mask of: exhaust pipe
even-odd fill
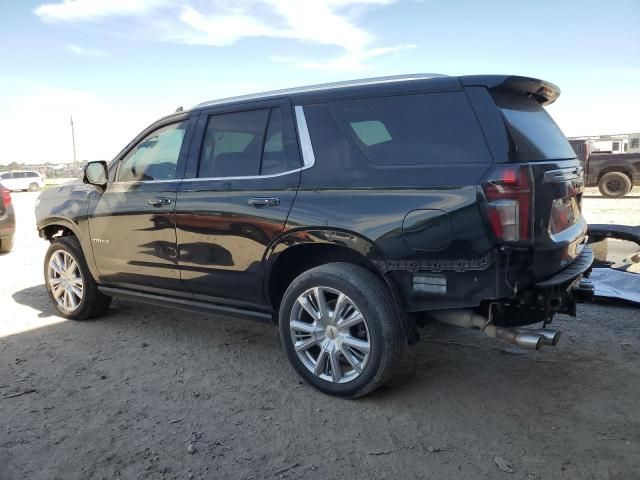
[[[560,339],[561,332],[555,330],[549,329],[535,329],[519,328],[514,329],[521,333],[530,333],[536,335],[540,335],[543,339],[544,345],[553,346],[557,345]]]
[[[534,350],[539,350],[545,342],[543,334],[537,333],[534,331],[518,331],[514,329],[499,327],[489,323],[488,319],[475,313],[471,310],[464,309],[462,310],[444,310],[429,312],[429,314],[439,322],[463,328],[480,330],[489,336],[518,346],[522,348]]]

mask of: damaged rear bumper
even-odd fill
[[[519,326],[533,324],[541,321],[549,323],[555,313],[564,313],[572,316],[576,316],[576,301],[581,300],[593,299],[593,291],[581,287],[581,280],[589,274],[594,258],[593,252],[589,246],[585,245],[580,253],[572,263],[552,276],[518,293],[514,298],[498,302],[498,308],[494,310],[496,325]]]

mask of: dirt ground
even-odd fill
[[[287,362],[274,327],[164,309],[116,299],[108,316],[89,322],[62,321],[49,304],[43,284],[41,264],[47,244],[36,236],[33,212],[36,194],[17,193],[13,195],[19,223],[14,252],[0,257],[0,479],[201,478],[240,479],[275,478],[336,479],[348,478],[501,479],[640,479],[640,309],[618,304],[580,305],[577,319],[559,316],[553,325],[563,332],[560,345],[521,355],[506,354],[499,344],[476,333],[433,324],[421,330],[422,340],[410,350],[404,369],[388,386],[365,398],[353,402],[324,396],[301,382]],[[593,195],[585,199],[585,211],[591,223],[640,220],[640,194],[619,200],[607,200]]]

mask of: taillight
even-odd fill
[[[4,206],[6,207],[11,204],[12,201],[11,196],[10,190],[3,188],[2,189],[2,201]]]
[[[531,240],[532,236],[531,220],[533,216],[533,195],[531,175],[529,167],[517,165],[513,166],[499,166],[492,171],[487,181],[483,185],[483,189],[487,202],[489,220],[495,236],[500,240],[508,242]]]

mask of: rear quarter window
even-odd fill
[[[331,105],[345,128],[364,155],[370,162],[380,165],[413,165],[459,163],[491,163],[491,157],[480,128],[467,98],[463,91],[368,98],[364,99],[334,102]]]

